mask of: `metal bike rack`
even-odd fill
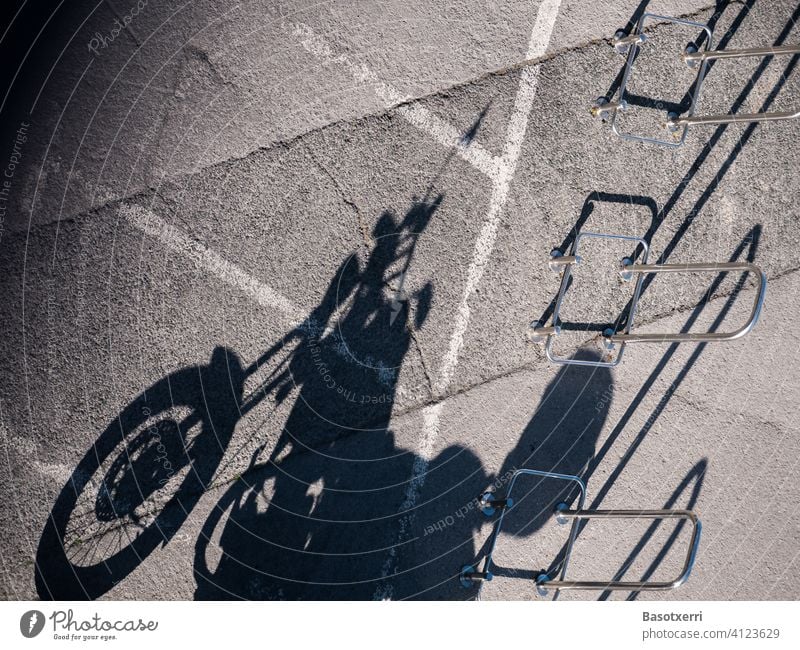
[[[631,236],[585,232],[577,235],[569,255],[563,255],[558,249],[551,252],[550,269],[562,273],[561,283],[550,326],[537,322],[531,324],[529,340],[535,343],[544,343],[547,357],[551,362],[564,365],[577,365],[599,367],[616,367],[621,361],[627,343],[700,342],[715,342],[735,340],[742,337],[751,331],[757,322],[764,302],[767,283],[766,274],[757,266],[748,262],[730,262],[666,264],[648,264],[649,246],[644,239]],[[622,331],[607,329],[602,333],[606,349],[610,352],[619,343],[619,352],[613,361],[598,361],[555,356],[552,350],[554,338],[560,334],[559,315],[570,280],[573,266],[582,262],[579,253],[580,242],[585,238],[593,238],[634,241],[642,248],[642,263],[634,263],[630,257],[623,258],[618,271],[623,280],[630,281],[636,274],[636,281],[628,319]],[[632,333],[631,331],[645,275],[659,273],[702,272],[745,271],[756,274],[761,278],[749,319],[742,327],[730,332],[674,333]]]
[[[474,565],[463,566],[459,577],[463,587],[470,587],[478,583],[480,589],[485,581],[492,581],[492,559],[507,510],[513,509],[514,504],[511,495],[517,478],[522,475],[561,480],[574,483],[579,489],[578,508],[571,511],[565,503],[558,504],[554,511],[555,520],[560,524],[572,522],[562,562],[549,572],[540,572],[536,578],[537,589],[541,595],[546,595],[549,588],[560,590],[645,591],[672,590],[682,585],[690,576],[695,560],[701,533],[701,523],[693,512],[686,510],[584,510],[586,488],[582,480],[576,476],[529,469],[520,469],[513,473],[505,499],[498,499],[489,491],[480,497],[481,508],[486,516],[492,516],[495,511],[500,511],[489,545],[489,549],[481,569]],[[672,580],[662,581],[623,581],[613,580],[601,581],[567,580],[566,575],[569,561],[577,535],[579,521],[585,519],[683,519],[691,522],[693,527],[689,545],[680,574]]]
[[[626,140],[646,142],[668,147],[678,147],[684,144],[689,126],[700,124],[706,125],[779,121],[800,118],[800,110],[739,114],[694,115],[709,61],[713,60],[800,54],[800,44],[731,50],[711,50],[713,34],[708,26],[692,21],[646,13],[640,19],[630,36],[621,30],[616,33],[612,43],[615,50],[626,57],[626,65],[619,93],[619,101],[613,102],[605,96],[596,100],[591,109],[591,114],[603,121],[610,121],[614,133]],[[617,124],[617,113],[629,110],[625,95],[633,65],[643,44],[653,42],[644,32],[644,23],[648,18],[675,24],[698,28],[706,32],[707,38],[701,51],[694,43],[688,44],[681,57],[688,67],[697,70],[691,104],[687,113],[681,116],[668,112],[664,126],[669,133],[681,131],[680,138],[676,141],[636,135],[619,131]]]

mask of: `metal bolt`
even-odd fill
[[[630,257],[626,257],[621,260],[619,273],[622,280],[625,281],[630,281],[633,276],[633,272],[625,270],[630,266],[633,265],[633,261]]]
[[[527,333],[527,339],[529,343],[542,344],[546,342],[549,336],[554,335],[558,335],[562,332],[560,326],[545,327],[543,323],[536,321],[530,324]]]
[[[678,114],[674,112],[669,112],[667,116],[666,128],[670,133],[674,133],[678,131],[680,127],[676,122],[678,118]]]
[[[546,583],[550,581],[550,577],[545,573],[538,575],[536,581],[536,585],[537,593],[541,596],[546,597],[548,594],[548,590],[545,586]]]
[[[495,509],[492,504],[493,502],[493,492],[487,491],[480,496],[479,504],[484,515],[488,517],[493,515],[495,513]]]
[[[690,69],[695,69],[698,63],[697,59],[692,59],[686,58],[686,55],[691,55],[697,53],[698,49],[694,43],[689,43],[686,47],[684,51],[684,60],[687,65]]]
[[[590,112],[592,116],[606,123],[610,117],[610,110],[604,109],[602,108],[609,104],[609,99],[605,97],[598,97],[592,105]]]
[[[561,513],[569,509],[568,505],[564,501],[555,506],[555,519],[558,524],[563,525],[569,523],[570,519],[559,513]]]

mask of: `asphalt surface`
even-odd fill
[[[593,99],[617,91],[623,59],[609,46],[613,32],[646,11],[713,25],[717,47],[740,48],[798,41],[800,6],[793,2],[543,2],[476,3],[336,3],[146,4],[111,41],[113,22],[131,11],[117,1],[73,9],[50,26],[7,96],[3,162],[15,160],[0,242],[2,284],[0,382],[2,597],[10,598],[472,599],[479,589],[460,585],[460,568],[484,558],[496,518],[482,515],[475,498],[489,487],[504,495],[514,470],[528,468],[582,476],[588,508],[689,508],[701,517],[703,529],[694,570],[685,586],[670,592],[561,592],[559,598],[793,599],[798,598],[797,373],[799,122],[693,127],[680,149],[626,142],[588,114]],[[770,284],[760,320],[751,334],[728,343],[630,344],[616,369],[556,366],[527,338],[529,322],[550,320],[561,278],[547,267],[551,249],[568,250],[578,231],[624,235],[648,240],[651,263],[752,261],[766,272]],[[563,482],[520,477],[496,545],[494,579],[479,590],[483,599],[539,598],[532,577],[555,565],[569,532],[551,517],[554,504],[577,497]],[[747,321],[758,288],[753,274],[688,273],[650,276],[634,316],[637,332],[730,331]],[[578,579],[670,580],[681,572],[690,527],[636,519],[588,523],[574,545],[568,576]],[[615,272],[635,242],[582,239],[580,263],[562,305],[557,354],[600,360],[599,333],[624,315],[634,289]],[[700,30],[656,19],[631,79],[632,106],[619,128],[663,137],[665,106],[684,105],[693,76],[676,55]],[[716,63],[709,71],[698,106],[701,113],[787,109],[800,103],[795,56]]]

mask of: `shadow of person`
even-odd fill
[[[228,446],[238,419],[245,373],[236,354],[220,346],[213,351],[209,364],[184,368],[165,377],[138,396],[114,419],[84,456],[61,491],[49,515],[38,544],[35,562],[35,583],[39,598],[65,600],[94,599],[104,594],[143,562],[154,549],[170,541],[208,486]]]
[[[285,369],[268,387],[284,398],[294,392],[295,399],[280,438],[266,466],[250,470],[225,493],[206,522],[197,543],[195,565],[197,599],[339,599],[370,598],[397,524],[398,511],[414,462],[414,454],[397,447],[389,422],[398,393],[398,377],[412,342],[412,332],[425,322],[432,302],[431,282],[413,289],[409,269],[418,238],[441,203],[441,198],[416,200],[399,224],[389,212],[382,214],[372,234],[373,243],[363,264],[358,253],[343,262],[321,301],[294,335],[295,345]]]
[[[526,468],[581,476],[594,455],[598,438],[606,420],[613,395],[613,379],[609,369],[580,366],[563,366],[545,389],[527,425],[495,474],[486,474],[478,457],[471,451],[457,445],[445,449],[430,464],[415,520],[415,540],[404,552],[405,583],[401,592],[403,596],[431,599],[465,599],[475,597],[475,588],[464,589],[460,582],[460,568],[483,560],[488,549],[476,550],[475,541],[485,524],[494,522],[496,518],[487,519],[478,506],[477,497],[489,488],[499,495],[504,494],[514,470]],[[515,484],[513,497],[516,505],[506,516],[498,545],[501,549],[508,536],[531,538],[552,516],[554,506],[561,501],[571,502],[578,495],[563,481],[522,476]],[[479,448],[472,447],[483,456],[483,446],[492,447],[518,435],[512,431],[492,429],[490,415],[485,439],[477,441]],[[576,352],[575,358],[583,360],[600,360],[599,354],[587,347]],[[535,561],[546,567],[552,558],[531,558],[531,570]],[[492,569],[498,577],[503,574],[502,566]]]

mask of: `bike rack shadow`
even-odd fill
[[[726,10],[733,5],[742,5],[739,12],[721,38],[718,44],[718,49],[724,49],[739,29],[756,0],[716,0],[714,11],[706,26],[713,32],[717,24]],[[625,95],[626,102],[630,105],[651,108],[659,106],[659,110],[664,110],[682,114],[690,107],[697,90],[697,84],[698,80],[694,80],[683,97],[678,102],[635,94],[628,90]],[[627,36],[631,34],[640,19],[648,9],[651,0],[643,0],[624,27],[617,32],[617,36]],[[603,97],[609,99],[615,97],[621,86],[625,73],[626,64],[623,64],[614,80],[610,85]],[[692,43],[699,50],[707,39],[707,32],[702,29]],[[707,73],[711,71],[716,61],[710,61],[707,67]],[[641,52],[637,49],[634,62]]]
[[[659,222],[659,213],[657,204],[651,197],[613,193],[597,191],[593,191],[587,196],[582,207],[578,220],[560,245],[553,249],[562,255],[566,254],[572,246],[586,223],[594,212],[597,203],[621,204],[644,207],[650,212],[650,225],[647,233],[655,233]],[[601,332],[609,328],[617,328],[624,317],[624,313],[618,317],[616,323],[600,322],[586,322],[564,321],[560,319],[558,324],[563,331],[594,331]],[[554,313],[558,299],[557,293],[539,318],[534,322],[545,323],[551,319]],[[570,276],[566,291],[572,286],[573,280]]]
[[[699,498],[708,464],[708,460],[704,458],[695,465],[687,474],[663,506],[664,509],[670,509],[675,507],[681,495],[686,491],[690,484],[694,484],[684,507],[688,510],[693,510]],[[662,547],[654,560],[643,573],[640,580],[645,581],[652,577],[660,564],[667,556],[679,537],[686,523],[684,520],[680,520]],[[614,581],[621,580],[628,571],[630,566],[650,541],[661,522],[654,522],[647,530],[613,577]],[[607,600],[612,592],[604,591],[597,600]],[[626,600],[635,600],[638,596],[638,592],[631,592]]]
[[[592,509],[598,508],[672,398],[676,389],[680,386],[705,349],[706,343],[699,343],[672,383],[669,389],[661,398],[615,468],[597,492],[588,507]],[[679,343],[673,343],[669,347],[653,371],[645,381],[608,437],[592,459],[583,478],[588,483],[592,476],[611,450],[621,434],[678,349]],[[744,255],[749,262],[755,261],[762,229],[758,224],[748,234],[737,247],[731,256],[729,261],[737,261]],[[728,297],[709,329],[713,331],[719,328],[732,308],[740,292],[745,286],[746,276],[743,272],[734,290]],[[707,306],[707,301],[702,301],[691,313],[681,331],[688,332]],[[711,283],[705,295],[710,298],[721,285],[726,274],[722,273]],[[548,573],[558,571],[566,549],[565,547],[547,570]],[[586,525],[582,523],[578,528],[578,536]]]

